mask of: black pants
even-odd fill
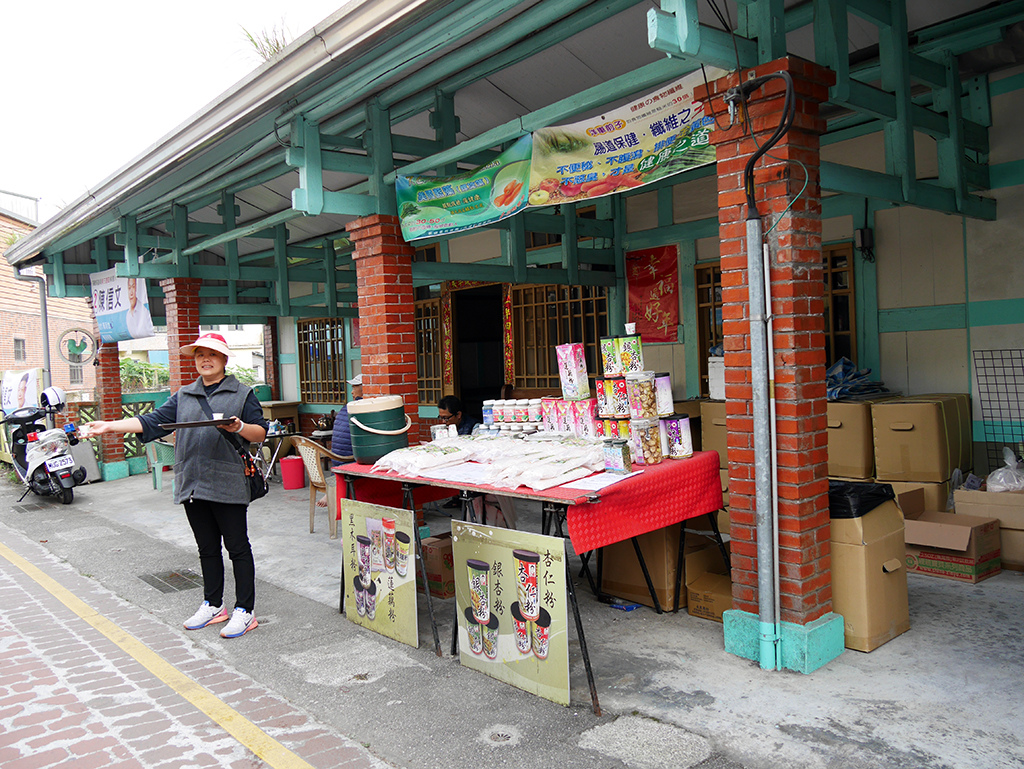
[[[204,585],[204,598],[214,607],[222,605],[224,588],[224,567],[221,545],[222,540],[232,562],[236,593],[235,606],[252,613],[255,599],[255,572],[253,555],[247,534],[247,505],[234,505],[198,500],[184,502],[185,511],[197,542]]]

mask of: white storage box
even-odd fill
[[[710,398],[714,400],[725,400],[724,358],[720,356],[713,356],[708,358],[709,394]]]

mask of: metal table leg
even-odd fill
[[[440,645],[439,637],[432,604],[432,600],[422,552],[421,539],[416,514],[413,493],[416,484],[403,482],[402,486],[403,492],[403,503],[412,514],[416,545],[416,555],[420,565],[424,586],[424,593],[433,636],[435,652],[438,657],[443,657]]]
[[[581,618],[567,558],[566,561],[566,586],[573,612],[581,651],[583,658],[592,700],[593,712],[598,716],[602,715],[598,699],[595,681],[587,647]]]
[[[633,537],[631,540],[640,564],[644,578],[649,590],[650,595],[652,599],[656,613],[662,614],[663,612],[652,581],[637,538]]]

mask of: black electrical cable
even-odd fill
[[[760,218],[756,208],[756,203],[754,195],[753,168],[757,161],[781,139],[792,125],[795,115],[795,107],[794,86],[791,75],[785,70],[756,78],[739,86],[740,96],[745,100],[746,96],[773,78],[779,78],[785,81],[786,87],[786,93],[783,108],[783,117],[775,131],[772,135],[748,160],[744,170],[744,186],[748,207],[748,219]]]

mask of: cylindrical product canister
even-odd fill
[[[505,400],[501,399],[496,399],[493,403],[493,423],[500,424],[505,421]]]
[[[608,414],[607,399],[607,391],[605,387],[605,380],[601,378],[597,378],[595,381],[595,395],[597,403],[598,414],[602,416]]]
[[[655,373],[655,388],[657,415],[660,417],[670,416],[674,411],[674,407],[670,373],[666,372]]]
[[[519,399],[515,401],[514,410],[514,421],[518,423],[524,423],[528,421],[528,409],[529,399]]]
[[[625,378],[627,389],[627,394],[630,416],[634,419],[649,419],[657,416],[657,407],[654,383],[655,379],[654,372],[645,371],[627,374]]]
[[[632,436],[631,421],[628,419],[617,419],[619,437],[628,441],[632,441]]]
[[[617,344],[619,352],[619,357],[623,374],[636,373],[644,370],[642,343],[640,335],[632,335],[617,338]]]
[[[604,442],[605,471],[615,473],[628,473],[631,469],[631,459],[629,450],[626,441],[622,439],[611,439]]]
[[[662,453],[660,429],[660,421],[648,419],[631,420],[631,429],[633,434],[634,460],[638,463],[649,465],[661,463],[663,457]]]
[[[532,423],[539,423],[541,420],[541,412],[542,402],[540,398],[529,399],[528,412],[528,421]]]
[[[616,338],[612,337],[604,337],[599,339],[599,343],[602,365],[602,372],[605,377],[621,376],[622,371]]]
[[[482,411],[483,423],[489,425],[494,422],[494,418],[493,412],[495,400],[493,399],[483,401]]]

